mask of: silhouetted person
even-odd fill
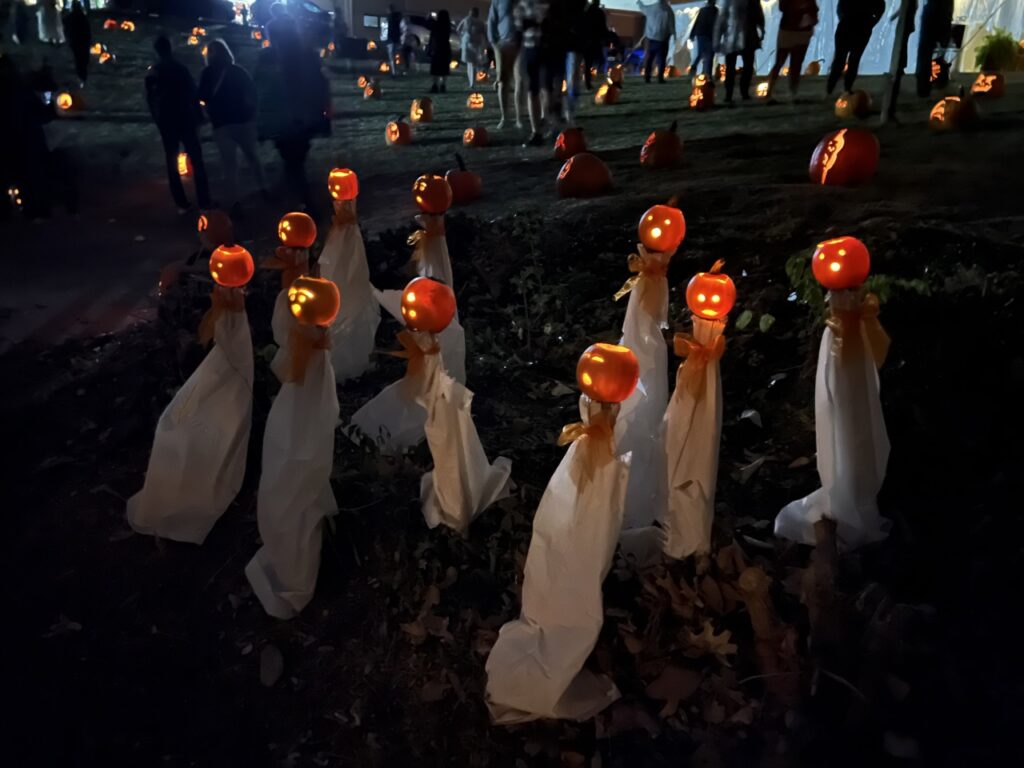
[[[269,9],[270,18],[265,27],[266,33],[271,45],[277,44],[277,38],[287,35],[297,34],[297,28],[295,20],[289,13],[286,4],[279,2],[274,2]]]
[[[701,74],[712,77],[713,59],[715,51],[714,31],[719,12],[715,0],[707,0],[706,5],[700,9],[691,28],[689,36],[694,44],[692,72],[694,75]]]
[[[254,174],[262,192],[266,193],[266,186],[258,154],[256,123],[257,103],[256,90],[251,77],[245,69],[236,64],[232,53],[223,39],[210,40],[207,49],[207,65],[201,73],[197,95],[211,122],[223,166],[225,186],[222,204],[229,207],[237,203],[237,150],[241,150]]]
[[[827,80],[827,92],[831,94],[842,77],[846,91],[852,90],[857,76],[861,59],[865,49],[870,40],[873,29],[885,12],[885,0],[838,0],[837,13],[839,21],[835,33],[835,52]]]
[[[179,147],[183,147],[191,162],[198,205],[202,210],[211,207],[208,183],[197,129],[202,121],[202,113],[197,99],[195,82],[187,68],[174,58],[169,40],[162,35],[153,43],[158,59],[146,75],[145,82],[148,106],[161,136],[165,154],[170,191],[180,211],[188,210],[190,204],[183,187],[177,164]]]
[[[441,10],[437,13],[437,17],[430,22],[430,36],[428,46],[430,73],[433,79],[431,93],[446,92],[446,78],[449,74],[452,55],[450,40],[451,26],[450,16],[447,10]]]
[[[936,48],[946,48],[950,42],[954,4],[954,0],[925,0],[921,16],[921,27],[918,46],[916,70],[917,92],[920,97],[928,97],[931,90],[931,67]]]
[[[789,68],[788,77],[790,94],[795,100],[798,90],[805,56],[818,19],[818,8],[816,0],[780,0],[781,17],[777,40],[775,61],[769,73],[768,82],[768,102],[774,103],[773,95],[776,83],[785,62],[789,58]]]
[[[750,99],[749,90],[755,67],[755,52],[760,46],[764,34],[765,20],[759,0],[725,0],[716,22],[715,37],[715,50],[726,56],[725,103],[732,103],[735,84],[736,66],[738,57],[743,57],[743,69],[740,80],[740,93],[743,100]]]
[[[637,0],[637,5],[646,18],[644,35],[647,40],[647,48],[643,64],[644,81],[650,83],[653,65],[658,66],[658,82],[665,82],[665,71],[670,40],[675,34],[675,17],[668,0],[659,0],[655,4],[645,5],[641,0]]]
[[[396,58],[402,49],[402,13],[397,10],[394,5],[389,5],[387,38],[386,43],[389,64],[391,68],[391,76],[396,78],[398,74],[397,69]]]
[[[88,68],[92,38],[89,19],[80,0],[74,0],[71,10],[64,21],[66,38],[73,57],[75,70],[81,86],[84,87],[87,79]]]
[[[606,47],[609,39],[609,33],[605,12],[600,5],[600,0],[591,0],[584,12],[583,26],[584,42],[584,73],[585,83],[588,90],[592,87],[592,69],[596,69],[598,75],[604,75],[607,67]]]

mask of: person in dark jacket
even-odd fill
[[[398,68],[396,64],[396,58],[401,51],[402,45],[402,13],[397,10],[394,5],[389,5],[387,37],[386,45],[392,78],[397,77],[398,73]]]
[[[198,90],[198,97],[210,120],[223,165],[225,189],[223,204],[232,207],[237,201],[237,150],[241,150],[257,180],[261,191],[266,195],[266,185],[258,155],[256,125],[257,100],[255,87],[247,71],[235,63],[233,55],[226,43],[220,38],[211,40],[207,47],[206,66],[201,73]]]
[[[917,92],[920,97],[929,97],[931,90],[932,61],[937,48],[945,48],[949,46],[952,30],[952,20],[954,8],[954,0],[925,0],[920,21],[921,26],[918,44],[916,70]]]
[[[838,22],[835,34],[835,52],[827,80],[827,92],[831,95],[840,79],[844,80],[845,91],[852,90],[858,73],[860,61],[872,34],[874,28],[885,12],[885,0],[838,0],[837,8]]]
[[[74,66],[81,87],[85,87],[87,76],[92,38],[89,19],[80,0],[74,0],[71,10],[65,19],[65,37],[73,56]]]
[[[798,92],[804,59],[818,19],[818,8],[816,0],[780,0],[781,17],[777,40],[775,61],[769,73],[767,84],[768,103],[774,103],[773,95],[776,83],[787,59],[789,60],[788,80],[791,97],[795,99]]]
[[[742,100],[746,101],[750,99],[749,90],[755,67],[755,52],[761,47],[765,29],[765,20],[760,0],[726,0],[716,21],[714,38],[716,52],[724,54],[726,59],[725,96],[724,103],[732,104],[739,56],[743,58],[743,68],[740,77],[739,88]]]
[[[606,15],[600,4],[600,0],[591,0],[584,13],[583,23],[584,45],[584,73],[585,83],[588,90],[592,89],[592,70],[596,69],[598,75],[603,76],[607,69],[607,56],[606,49],[609,39],[609,32]]]
[[[430,93],[446,92],[446,79],[450,71],[450,64],[452,57],[450,38],[451,32],[451,25],[450,16],[447,10],[440,10],[435,18],[430,23],[430,36],[427,50],[430,64],[430,74],[434,80]]]
[[[694,46],[692,71],[694,75],[701,74],[711,77],[713,68],[714,46],[714,30],[718,15],[717,0],[707,0],[706,5],[699,10],[688,37],[693,41]]]
[[[145,79],[146,94],[150,111],[161,135],[166,161],[170,191],[180,211],[186,211],[191,206],[183,188],[177,162],[179,147],[183,147],[191,162],[198,204],[202,210],[211,207],[207,177],[198,132],[202,116],[196,93],[195,83],[189,70],[173,56],[171,45],[166,36],[159,36],[153,44],[159,60],[149,69]]]

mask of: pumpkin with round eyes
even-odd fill
[[[412,135],[411,126],[400,119],[391,121],[387,124],[385,133],[386,143],[389,146],[403,146],[412,144]]]
[[[615,344],[597,343],[587,348],[579,359],[576,371],[577,382],[582,392],[595,402],[606,403],[621,403],[630,397],[635,389],[639,380],[639,363],[634,353],[627,347]]]
[[[821,285],[829,290],[840,290],[856,288],[862,285],[870,273],[870,254],[864,243],[857,238],[844,236],[819,243],[812,259],[812,272],[815,278]]]
[[[656,169],[674,166],[681,160],[682,156],[683,143],[677,132],[677,121],[673,121],[668,130],[657,130],[651,133],[642,147],[640,155],[640,164],[645,167]]]
[[[328,188],[331,195],[334,200],[353,200],[357,198],[359,192],[358,175],[353,171],[346,168],[335,168],[330,172],[328,182]]]
[[[715,85],[713,81],[704,74],[698,74],[694,81],[691,94],[689,98],[689,107],[697,111],[706,111],[714,107],[715,101]]]
[[[453,319],[456,311],[456,302],[454,294],[450,287],[430,278],[418,277],[409,282],[402,293],[401,306],[402,316],[409,330],[439,334],[448,327]]]
[[[686,300],[688,306],[695,316],[710,320],[720,320],[726,317],[733,307],[736,299],[736,290],[733,281],[720,270],[724,263],[718,260],[709,272],[700,272],[691,279],[686,290]]]
[[[868,182],[874,175],[879,162],[880,148],[878,140],[872,132],[859,128],[844,128],[829,134],[822,139],[814,150],[809,169],[810,181],[823,185],[847,185]]]
[[[198,217],[197,228],[201,242],[205,248],[214,249],[219,246],[234,244],[233,224],[229,216],[223,211],[219,209],[213,209],[202,214]]]
[[[613,105],[618,102],[620,94],[620,87],[612,83],[607,82],[600,85],[597,90],[594,97],[594,103],[597,105]]]
[[[673,205],[655,205],[646,211],[641,218],[638,225],[638,237],[646,249],[652,252],[663,253],[675,252],[685,237],[686,229],[685,219],[681,210]]]
[[[835,104],[835,115],[840,118],[847,119],[854,117],[859,118],[866,118],[870,112],[872,105],[872,101],[870,95],[861,89],[848,92],[843,92],[838,98]]]
[[[554,150],[554,158],[565,161],[579,153],[588,151],[585,138],[582,128],[572,127],[564,130],[559,134],[556,140]]]
[[[484,147],[488,145],[489,141],[489,137],[485,127],[478,125],[466,129],[463,134],[463,145],[467,147]]]
[[[302,212],[291,212],[284,215],[279,222],[277,231],[279,239],[284,246],[295,248],[308,248],[315,242],[317,235],[316,224],[310,216]]]
[[[244,248],[237,245],[220,245],[212,252],[209,263],[209,270],[212,277],[219,285],[234,288],[241,287],[247,284],[252,277],[255,269],[252,255]]]
[[[428,123],[433,121],[433,107],[432,100],[427,97],[416,99],[411,104],[409,117],[412,123]]]
[[[610,187],[612,182],[611,173],[606,164],[595,155],[585,152],[581,152],[568,159],[560,170],[555,184],[559,197],[592,197],[600,194]]]
[[[445,213],[451,205],[453,197],[452,190],[448,183],[443,177],[432,174],[424,174],[415,181],[413,187],[414,200],[423,213],[438,215]]]
[[[326,327],[332,323],[340,310],[340,294],[336,285],[330,280],[308,276],[300,276],[294,280],[288,290],[287,296],[291,313],[301,325]]]
[[[456,152],[456,159],[458,168],[447,171],[445,178],[451,190],[453,204],[459,205],[467,203],[477,199],[481,196],[482,188],[482,180],[479,174],[468,170],[464,161],[460,154]]]
[[[467,100],[467,107],[470,109],[483,109],[485,103],[483,95],[477,92],[475,92],[470,94]]]

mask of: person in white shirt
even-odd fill
[[[651,82],[652,64],[657,66],[657,76],[659,82],[664,82],[667,55],[669,48],[669,41],[675,36],[675,17],[668,0],[659,0],[655,3],[645,5],[641,0],[637,0],[637,5],[645,16],[645,23],[646,53],[643,65],[643,71],[645,82]]]

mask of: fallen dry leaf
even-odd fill
[[[697,671],[673,665],[669,665],[664,669],[659,677],[648,685],[646,689],[646,695],[651,698],[666,701],[665,705],[659,713],[659,717],[666,718],[672,716],[678,709],[680,702],[686,700],[696,692],[702,682],[702,675]]]
[[[725,657],[736,653],[738,647],[731,642],[731,632],[727,629],[718,634],[715,633],[710,621],[704,620],[702,631],[698,634],[688,630],[684,630],[684,640],[687,646],[684,652],[689,658],[696,658],[707,655],[714,655],[719,662],[727,666],[729,662]]]

